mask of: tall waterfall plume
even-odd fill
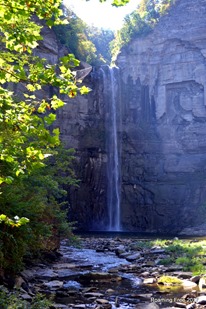
[[[108,218],[108,223],[106,229],[109,231],[121,231],[121,212],[120,208],[121,198],[121,179],[120,156],[120,140],[118,132],[120,128],[120,113],[121,115],[119,88],[119,79],[118,68],[107,67],[101,69],[102,71],[104,87],[104,94],[106,110],[106,119],[105,123],[106,129],[106,148],[108,160],[107,161],[107,196]]]

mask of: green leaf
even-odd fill
[[[54,95],[51,101],[51,107],[55,110],[63,106],[64,106],[64,102],[60,99],[56,97],[58,96]]]
[[[10,184],[13,182],[13,178],[11,176],[7,176],[5,179],[5,183]]]
[[[29,84],[26,86],[28,90],[32,92],[33,91],[35,91],[35,87],[31,84]]]
[[[30,220],[29,219],[25,217],[21,217],[18,222],[20,225],[24,225],[28,223]]]
[[[91,90],[91,89],[85,86],[82,86],[80,89],[80,93],[83,94],[88,94]]]
[[[47,125],[51,125],[56,119],[56,115],[51,113],[52,114],[48,114],[50,115],[44,117],[44,119],[47,124]]]
[[[43,160],[44,159],[44,155],[41,153],[40,152],[38,156],[40,160]]]

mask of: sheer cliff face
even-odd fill
[[[206,0],[177,0],[176,4],[147,37],[135,40],[122,50],[117,60],[117,64],[120,68],[122,125],[119,129],[122,143],[121,166],[122,185],[121,190],[121,220],[123,229],[139,231],[179,232],[185,227],[202,223],[206,217],[206,62]],[[70,103],[60,113],[58,117],[59,124],[62,129],[62,137],[68,146],[77,148],[80,188],[72,191],[70,195],[73,218],[79,220],[85,229],[91,226],[101,227],[100,222],[104,225],[107,219],[106,198],[106,168],[107,154],[105,150],[105,132],[104,128],[105,110],[105,102],[102,97],[102,80],[96,75],[90,77],[90,86],[94,90],[89,96],[82,98],[76,98],[77,102]]]
[[[179,0],[166,16],[164,16],[152,34],[142,39],[135,40],[120,53],[118,60],[118,65],[121,69],[122,75],[123,101],[124,114],[123,118],[125,138],[123,142],[123,198],[122,204],[123,208],[123,222],[124,226],[153,230],[158,230],[171,232],[176,231],[187,225],[198,222],[198,212],[202,217],[206,203],[206,57],[206,0],[191,1],[185,0]]]

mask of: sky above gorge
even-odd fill
[[[122,25],[124,17],[128,14],[135,10],[140,0],[130,0],[129,4],[122,7],[117,8],[111,6],[111,0],[108,0],[104,3],[100,3],[99,0],[92,0],[88,1],[84,0],[64,0],[64,3],[67,7],[71,8],[74,13],[89,25],[93,25],[100,28],[115,30],[120,29]]]

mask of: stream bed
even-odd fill
[[[180,266],[176,265],[165,266],[160,264],[162,259],[168,256],[164,249],[158,247],[148,248],[139,248],[136,244],[137,239],[131,238],[110,238],[82,237],[80,248],[67,245],[67,241],[63,241],[60,248],[61,258],[51,265],[39,265],[31,270],[26,270],[22,273],[22,277],[29,282],[31,290],[45,294],[49,296],[52,294],[55,302],[55,308],[59,308],[66,309],[70,308],[123,309],[135,309],[182,308],[190,309],[197,308],[206,308],[206,296],[204,288],[200,291],[198,284],[199,276],[194,276],[189,272],[184,272]],[[157,284],[157,278],[164,274],[175,276],[182,279],[185,284],[181,286],[167,286]]]

